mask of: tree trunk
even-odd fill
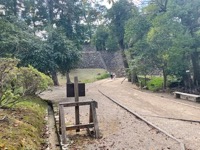
[[[59,86],[58,77],[57,78],[57,73],[58,72],[54,71],[50,74],[52,75],[52,79],[54,84],[54,86]]]
[[[165,69],[163,69],[163,89],[165,90],[167,86],[167,74]]]
[[[68,84],[72,83],[70,79],[69,72],[70,71],[66,72],[66,78],[67,84]]]
[[[131,71],[131,80],[132,84],[134,84],[138,83],[138,78],[136,73],[133,69],[133,71]]]
[[[199,60],[199,56],[198,51],[197,53],[196,51],[191,54],[191,55],[193,70],[193,74],[194,72],[193,77],[193,83],[195,86],[199,85],[200,81],[200,71]]]
[[[125,68],[129,68],[129,67],[125,53],[123,49],[120,49],[123,61],[124,66]]]

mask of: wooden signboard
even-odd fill
[[[70,84],[67,84],[67,97],[75,97],[74,88],[74,83]],[[85,83],[78,83],[78,92],[79,92],[78,96],[80,97],[81,96],[85,96]]]

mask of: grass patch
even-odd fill
[[[25,150],[37,150],[42,149],[43,146],[45,146],[44,137],[44,133],[46,129],[45,127],[46,125],[46,121],[44,120],[46,113],[47,107],[47,103],[39,98],[37,97],[26,97],[23,101],[17,104],[14,108],[10,109],[1,109],[0,112],[0,118],[7,116],[9,120],[9,122],[0,122],[0,138],[1,140],[0,145],[0,149],[7,149],[12,150],[16,149]]]
[[[70,72],[70,78],[72,82],[74,81],[74,77],[77,76],[78,76],[79,82],[85,83],[89,83],[99,80],[109,77],[109,75],[106,70],[102,69],[75,69]],[[65,85],[66,81],[66,77],[61,75],[58,76],[60,84],[61,85]]]
[[[152,77],[150,81],[147,82],[147,88],[152,91],[160,91],[158,90],[162,89],[163,83],[163,78],[161,77]]]

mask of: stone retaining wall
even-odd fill
[[[79,64],[79,67],[77,68],[101,68],[105,69],[109,72],[114,72],[117,76],[118,77],[124,76],[125,74],[122,58],[120,51],[113,52],[103,51],[96,51],[96,49],[91,47],[91,46],[86,45],[88,46],[84,46],[82,54],[82,58]]]

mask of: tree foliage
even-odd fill
[[[130,64],[135,67],[139,70],[144,70],[141,68],[158,68],[163,71],[164,81],[164,86],[166,88],[167,76],[171,75],[188,82],[188,76],[185,70],[190,70],[191,76],[193,76],[193,85],[198,86],[199,82],[200,69],[199,54],[199,33],[199,13],[198,9],[200,4],[197,0],[191,1],[187,0],[183,1],[164,0],[160,1],[160,0],[155,1],[151,0],[149,4],[142,8],[138,15],[133,16],[126,22],[125,31],[125,41],[128,46],[129,51],[131,56],[130,57],[131,59]]]

